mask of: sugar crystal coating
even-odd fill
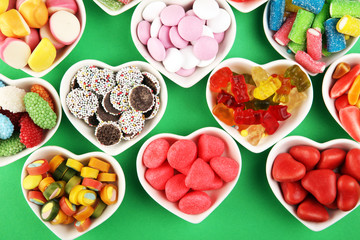
[[[14,130],[14,126],[8,117],[0,113],[0,139],[4,139],[3,140],[10,138]]]
[[[8,110],[15,113],[19,112],[23,112],[25,111],[25,107],[23,99],[26,93],[26,91],[15,86],[6,86],[0,88],[0,107],[6,110]]]
[[[44,129],[51,129],[56,126],[57,117],[56,113],[52,110],[48,103],[36,93],[30,92],[25,94],[24,101],[26,110],[28,113],[30,117],[34,122],[35,124]]]
[[[17,133],[18,134],[14,134],[9,138],[5,140],[0,140],[0,157],[5,157],[14,155],[21,151],[25,148],[25,145],[20,142],[19,134]]]

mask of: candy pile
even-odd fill
[[[137,24],[137,35],[141,43],[146,45],[148,51],[152,58],[157,61],[162,62],[167,71],[184,77],[192,75],[197,67],[204,67],[210,65],[215,59],[219,49],[219,45],[224,39],[226,30],[231,26],[231,18],[228,12],[224,9],[220,8],[216,0],[195,0],[191,9],[185,10],[181,5],[167,5],[161,1],[156,1],[152,2],[145,7],[142,13],[143,20]]]
[[[97,0],[98,2],[110,10],[114,11],[118,11],[119,10],[125,5],[131,2],[133,0]]]
[[[53,64],[57,54],[57,50],[73,43],[78,37],[80,33],[80,23],[78,19],[75,15],[78,10],[78,6],[75,0],[65,0],[61,1],[55,0],[47,0],[46,3],[42,0],[22,0],[14,1],[4,0],[5,4],[4,8],[0,9],[0,40],[1,44],[0,51],[0,58],[11,67],[18,69],[22,68],[28,65],[33,71],[38,72],[45,70]]]
[[[210,208],[212,204],[212,199],[206,191],[219,189],[225,184],[234,180],[239,173],[239,163],[231,158],[223,156],[226,146],[225,142],[220,138],[206,134],[202,134],[198,139],[197,145],[193,140],[182,139],[178,140],[171,144],[164,138],[160,138],[153,141],[147,146],[143,154],[142,161],[147,168],[145,174],[145,179],[155,190],[164,191],[167,200],[171,202],[177,203],[179,210],[187,214],[199,214],[204,212]]]
[[[47,130],[54,128],[57,122],[57,116],[54,110],[54,102],[48,91],[42,86],[37,84],[33,85],[28,93],[23,89],[13,86],[7,86],[0,80],[0,157],[4,157],[14,155],[26,148],[31,148],[36,146],[42,142]],[[1,85],[5,85],[2,88]]]
[[[134,138],[140,134],[145,125],[145,121],[154,118],[160,107],[160,84],[158,79],[152,74],[148,72],[142,72],[137,66],[129,66],[123,67],[117,72],[107,69],[102,69],[92,65],[88,65],[83,67],[76,73],[71,82],[70,91],[66,97],[66,103],[69,110],[75,117],[83,120],[90,126],[95,128],[95,136],[100,144],[108,146],[119,143],[121,139],[130,140]]]
[[[358,64],[351,66],[347,63],[341,61],[336,67],[332,75],[332,77],[335,82],[330,91],[330,98],[336,99],[335,102],[335,106],[338,113],[339,118],[342,125],[350,135],[352,137],[357,141],[360,141],[360,101],[359,97],[360,93],[360,64]]]
[[[24,179],[22,184],[24,189],[28,190],[27,195],[28,201],[41,206],[40,214],[42,221],[47,221],[54,225],[59,224],[69,224],[75,221],[74,225],[78,232],[82,232],[88,229],[91,224],[91,219],[98,218],[103,212],[108,205],[115,204],[117,200],[118,189],[115,183],[117,178],[116,173],[109,172],[111,167],[109,163],[94,157],[89,158],[87,165],[77,160],[69,158],[66,160],[60,155],[56,155],[49,162],[45,159],[38,159],[29,164],[26,168],[28,174]]]
[[[278,121],[284,121],[290,117],[292,112],[308,97],[305,92],[311,85],[310,80],[297,64],[286,69],[285,74],[275,74],[271,75],[265,70],[259,66],[251,67],[251,74],[243,73],[244,74],[233,73],[229,67],[222,68],[215,72],[210,78],[210,89],[216,97],[216,104],[211,111],[219,120],[230,126],[235,127],[250,144],[256,146],[263,136],[274,134],[280,125]]]
[[[360,149],[352,149],[348,151],[338,148],[332,148],[326,149],[320,152],[317,148],[310,146],[301,145],[291,147],[288,153],[281,153],[275,159],[272,168],[272,178],[280,183],[281,189],[285,202],[291,205],[297,205],[296,213],[298,217],[306,221],[321,222],[327,221],[330,217],[327,209],[335,210],[338,209],[342,211],[349,211],[357,205],[360,195],[360,188],[359,184],[360,178]]]
[[[357,18],[360,17],[360,1],[340,0],[327,1],[321,0],[317,1],[299,0],[270,0],[269,23],[269,29],[277,32],[272,36],[276,42],[282,46],[287,46],[290,52],[295,53],[295,60],[311,73],[322,73],[325,68],[325,63],[321,61],[322,56],[329,56],[334,53],[344,50],[346,47],[346,41],[351,37],[358,37],[360,34],[360,20]],[[286,17],[284,21],[284,14]]]

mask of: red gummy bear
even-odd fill
[[[230,82],[233,76],[233,74],[230,68],[226,67],[224,67],[215,72],[210,78],[210,90],[213,92],[220,92],[221,90],[221,88],[226,88],[228,83]]]

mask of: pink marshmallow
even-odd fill
[[[235,179],[239,171],[239,163],[236,161],[230,158],[226,157],[215,157],[210,160],[210,165],[217,175],[221,177],[221,179],[225,181],[225,182],[229,182]]]
[[[80,34],[81,30],[81,27],[79,19],[73,14],[67,11],[66,11],[61,10],[56,12],[50,17],[49,24],[50,30],[54,38],[59,42],[66,45],[69,45],[76,41],[76,40]]]
[[[198,156],[207,162],[211,159],[215,157],[219,157],[223,154],[225,149],[225,145],[224,141],[220,138],[210,135],[206,134],[202,134],[199,138],[198,143]]]
[[[194,190],[209,190],[213,188],[212,184],[214,180],[215,176],[215,174],[213,170],[207,162],[200,158],[199,158],[194,161],[186,177],[185,181],[185,185],[190,188]]]
[[[39,29],[41,30],[39,31],[41,39],[46,38],[48,38],[52,44],[53,44],[56,49],[60,49],[64,47],[66,45],[64,44],[59,42],[53,37],[49,27],[49,25],[48,23]]]
[[[67,11],[73,14],[76,14],[78,11],[78,6],[75,0],[46,0],[46,4],[48,8],[49,14],[50,15],[51,15],[56,12],[62,10]]]
[[[23,41],[19,39],[13,38],[6,38],[2,43],[0,46],[0,58],[7,64],[12,67],[16,69],[20,69],[26,66],[31,53],[31,50],[29,46]]]
[[[145,174],[145,178],[150,185],[154,188],[158,190],[164,190],[165,188],[166,183],[174,174],[174,169],[167,163],[169,162],[164,162],[163,164],[156,168],[150,168],[146,170]]]
[[[169,142],[165,139],[161,138],[153,141],[147,146],[143,154],[143,158],[142,159],[145,166],[149,168],[154,168],[158,167],[165,161],[167,157],[167,153],[170,146]]]
[[[179,139],[181,140],[178,140],[170,146],[167,156],[168,161],[171,166],[176,169],[181,169],[185,168],[193,163],[197,156],[197,147],[195,143],[191,140],[183,139]]]
[[[30,34],[22,38],[29,46],[31,50],[32,51],[33,51],[40,41],[40,38],[39,33],[37,29],[31,28],[30,30]]]
[[[185,178],[187,177],[183,174],[178,174],[176,175],[175,175],[168,180],[165,186],[165,190],[166,198],[171,202],[176,202],[182,198],[189,190],[189,189],[185,184]]]
[[[206,193],[201,191],[195,191],[187,193],[184,197],[183,196],[180,200],[178,206],[180,210],[181,211],[187,214],[196,215],[194,214],[199,214],[204,212],[210,208],[212,203],[210,196]]]

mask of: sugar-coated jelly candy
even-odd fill
[[[355,37],[358,37],[360,34],[360,19],[348,15],[344,15],[338,22],[336,28],[338,31],[338,32]]]
[[[299,44],[304,44],[306,41],[306,32],[308,28],[310,28],[315,17],[315,14],[312,13],[305,10],[300,9],[297,13],[295,21],[294,20],[293,26],[290,32],[288,38],[292,41]]]
[[[296,5],[305,9],[313,13],[318,14],[319,14],[323,7],[325,2],[325,0],[292,0],[292,4]]]
[[[340,19],[334,18],[330,18],[324,22],[326,38],[327,40],[327,50],[330,52],[338,52],[346,48],[346,43],[344,34],[341,33],[337,31],[336,26],[339,20]]]
[[[325,3],[323,6],[322,10],[316,15],[312,24],[312,28],[314,28],[318,30],[323,34],[325,30],[324,26],[324,22],[329,18],[330,18],[329,9],[329,3]]]
[[[286,69],[284,76],[286,78],[290,78],[291,80],[291,84],[297,87],[297,91],[302,92],[309,88],[311,85],[310,81],[306,74],[301,69],[298,65],[294,65]]]
[[[341,0],[333,0],[332,2],[331,0],[330,10],[330,14],[332,18],[340,18],[344,16],[345,15],[350,15],[350,16],[359,18],[360,16],[360,3],[359,1]]]
[[[294,88],[290,91],[289,96],[289,101],[287,103],[288,108],[288,112],[290,113],[306,99],[307,97],[306,93],[302,92],[298,92],[297,88]]]
[[[224,67],[215,72],[210,78],[210,90],[214,92],[220,92],[221,90],[221,88],[225,88],[227,87],[227,83],[230,82],[230,81],[233,76],[233,74],[229,67]]]
[[[260,84],[260,82],[265,81],[267,80],[269,76],[268,72],[261,67],[260,66],[256,66],[251,68],[251,73],[254,83],[255,81],[256,86],[259,86]]]
[[[338,64],[335,69],[332,75],[333,80],[334,79],[338,79],[340,78],[350,71],[351,67],[348,63],[342,62]]]
[[[249,101],[249,97],[247,89],[247,87],[244,76],[242,75],[236,75],[231,78],[231,90],[234,95],[236,102],[240,103]]]
[[[303,51],[299,51],[295,54],[295,58],[296,62],[303,66],[306,70],[312,73],[321,73],[325,70],[326,64],[325,62],[320,61],[316,61],[307,53]]]
[[[285,10],[285,0],[270,0],[269,15],[269,28],[274,31],[275,31],[279,30],[283,22],[283,18]]]
[[[256,99],[263,100],[269,97],[275,93],[281,86],[281,81],[276,77],[274,77],[270,76],[266,81],[262,81],[257,88],[254,89],[254,96]]]
[[[212,111],[213,114],[221,121],[230,126],[231,126],[235,125],[234,118],[234,110],[225,106],[223,103],[218,103],[220,104],[215,105]]]
[[[290,40],[288,37],[289,34],[291,30],[296,17],[296,13],[293,13],[288,17],[282,25],[280,29],[273,35],[274,40],[279,44],[282,46],[286,46],[289,42]]]

